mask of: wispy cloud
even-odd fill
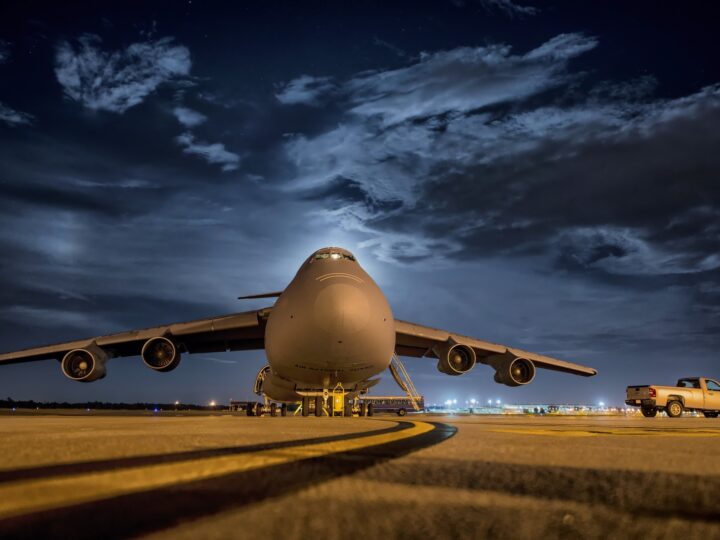
[[[511,0],[479,0],[481,5],[489,12],[499,11],[511,18],[536,15],[541,12],[538,8],[530,6],[523,6],[516,3]]]
[[[0,39],[0,64],[6,62],[10,57],[11,51],[11,47],[9,42]]]
[[[309,105],[318,105],[320,96],[331,92],[334,86],[329,77],[314,77],[307,75],[303,75],[297,78],[278,86],[278,91],[275,95],[279,102],[286,105],[302,104]]]
[[[233,171],[238,169],[241,158],[238,154],[228,151],[222,143],[209,143],[197,142],[194,136],[190,132],[185,132],[176,138],[177,143],[182,146],[184,153],[197,155],[205,159],[208,163],[220,165],[223,171]]]
[[[55,74],[66,96],[90,109],[121,113],[140,103],[163,83],[188,75],[191,67],[190,52],[186,47],[173,44],[172,37],[151,41],[134,43],[121,50],[110,52],[101,49],[101,38],[95,35],[84,35],[78,39],[77,46],[63,40],[57,47],[55,58]]]
[[[25,124],[29,124],[33,121],[34,117],[27,113],[16,110],[0,102],[0,120],[11,126],[15,126]]]
[[[189,108],[180,106],[173,109],[173,113],[179,122],[184,126],[189,128],[198,126],[206,121],[207,117],[203,114]]]

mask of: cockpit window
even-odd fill
[[[316,253],[313,259],[316,260],[326,259],[339,260],[345,259],[346,260],[355,261],[354,256],[338,252],[323,252],[321,253]]]

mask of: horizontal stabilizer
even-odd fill
[[[275,292],[265,293],[253,295],[243,296],[238,297],[238,299],[257,299],[264,298],[279,297],[282,293],[284,291],[279,291]]]

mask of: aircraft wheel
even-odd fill
[[[280,409],[280,415],[283,417],[287,416],[287,405],[286,403],[282,403]]]
[[[323,410],[323,400],[322,396],[316,396],[315,399],[315,416],[318,417],[322,416]]]
[[[277,415],[277,404],[275,403],[271,403],[270,408],[270,416],[272,417],[276,417]]]
[[[369,417],[373,416],[374,412],[374,407],[372,403],[369,403],[367,406],[367,416]]]
[[[405,416],[407,413],[407,412],[405,408],[402,408],[397,411],[397,415],[403,417],[401,416]]]
[[[254,405],[254,415],[260,417],[264,415],[263,406],[263,404],[256,402]]]
[[[718,412],[708,411],[704,411],[703,413],[705,417],[710,418],[717,418],[718,416]]]
[[[367,403],[362,402],[360,405],[360,411],[359,416],[363,417],[366,416],[367,416]]]
[[[302,402],[301,406],[302,408],[301,413],[303,417],[305,417],[309,416],[310,410],[309,411],[310,405],[310,400],[308,396],[303,396],[302,398]]]
[[[682,416],[683,412],[683,406],[681,402],[676,400],[671,400],[673,401],[668,402],[666,406],[666,412],[668,417],[675,418]]]
[[[641,407],[641,412],[644,417],[655,417],[657,414],[657,409],[655,408],[647,408]]]
[[[246,408],[246,415],[249,417],[254,416],[254,404],[251,403],[247,403]]]
[[[348,399],[345,399],[344,404],[344,409],[343,416],[348,417],[352,417],[353,412],[352,409],[352,400]]]

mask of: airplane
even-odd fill
[[[494,381],[513,388],[533,382],[538,367],[588,377],[598,373],[592,368],[438,329],[396,319],[381,289],[363,269],[350,251],[335,246],[316,250],[301,266],[288,286],[282,291],[240,297],[240,299],[277,298],[272,307],[187,322],[170,324],[0,354],[0,365],[50,359],[59,360],[63,375],[78,382],[92,382],[106,377],[108,359],[140,356],[145,365],[158,372],[169,372],[178,367],[182,353],[192,354],[227,351],[265,349],[268,364],[257,374],[255,392],[281,404],[284,415],[288,403],[302,402],[303,415],[307,417],[310,401],[314,396],[316,416],[330,390],[340,384],[349,401],[366,392],[381,379],[374,377],[389,368],[393,355],[436,358],[439,372],[452,376],[465,375],[479,362],[495,369]],[[262,415],[266,407],[258,403],[248,410],[248,414]]]

